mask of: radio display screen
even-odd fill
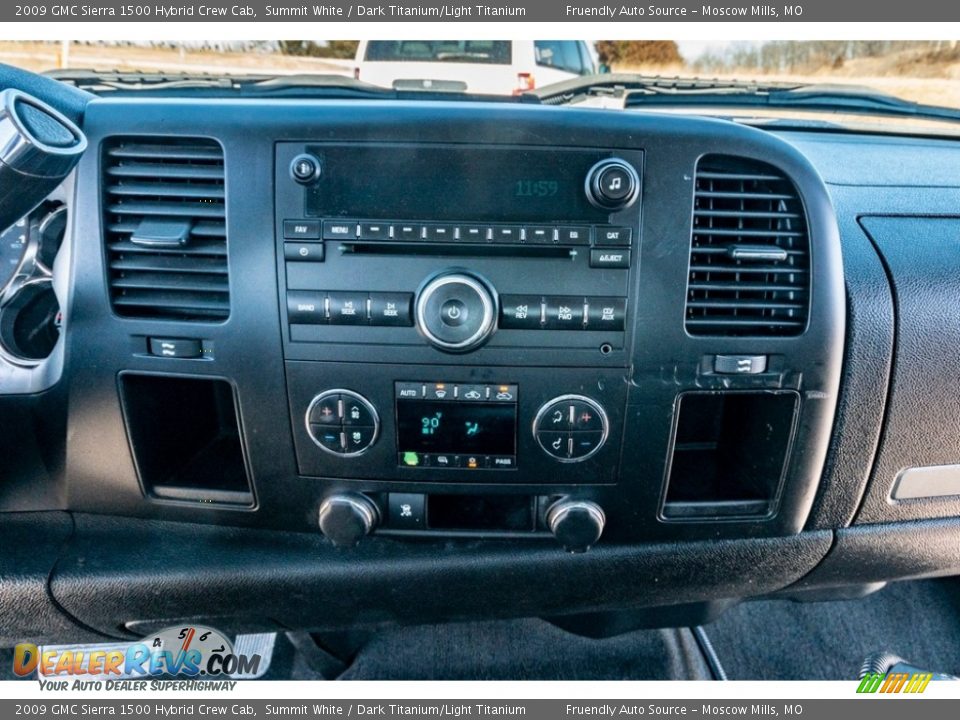
[[[320,159],[322,170],[318,182],[306,189],[306,211],[309,216],[337,218],[425,221],[552,222],[605,223],[609,214],[589,204],[584,189],[584,182],[590,168],[597,162],[610,156],[609,151],[545,149],[524,146],[502,147],[351,145],[347,146],[313,146],[308,149]]]
[[[517,415],[516,403],[494,402],[459,402],[424,400],[408,400],[398,399],[397,406],[398,448],[401,453],[430,453],[472,455],[515,455]]]

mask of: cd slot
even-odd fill
[[[570,259],[576,257],[579,251],[572,247],[554,246],[470,244],[445,245],[420,243],[409,243],[343,242],[337,245],[337,250],[344,255],[396,256],[471,257],[522,257],[552,259]]]

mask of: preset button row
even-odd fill
[[[347,220],[325,220],[322,224],[322,233],[317,221],[302,221],[288,220],[284,226],[286,239],[315,239],[351,241],[437,242],[568,245],[629,248],[632,243],[632,227],[591,225],[497,224],[473,223],[388,222]],[[310,232],[309,238],[303,232]]]

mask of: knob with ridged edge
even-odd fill
[[[365,496],[353,493],[335,494],[323,500],[319,510],[319,524],[321,532],[337,547],[351,547],[356,545],[380,524],[380,512],[376,505]]]
[[[546,524],[555,537],[566,550],[575,553],[585,552],[598,541],[603,532],[606,521],[605,514],[600,506],[590,501],[567,499],[563,499],[556,502],[548,508],[546,515]]]

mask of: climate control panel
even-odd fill
[[[626,388],[620,371],[558,368],[501,367],[478,370],[448,366],[423,366],[415,370],[371,363],[359,374],[355,363],[286,362],[291,412],[295,420],[298,459],[302,476],[379,481],[411,485],[422,483],[462,486],[473,484],[586,485],[616,482],[621,452],[620,441],[626,409]]]

